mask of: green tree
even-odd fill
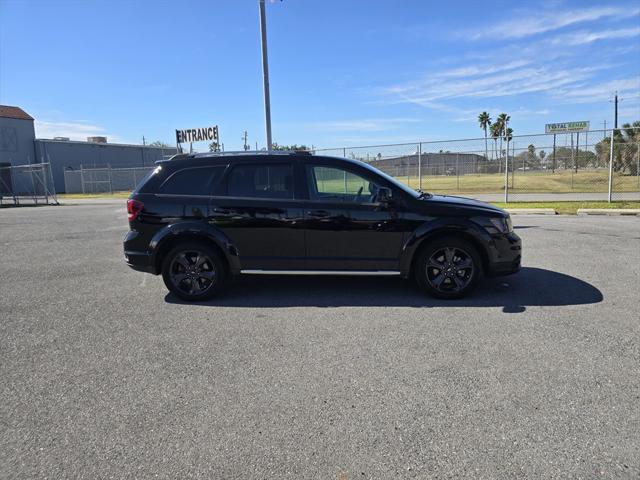
[[[525,165],[524,167],[526,168],[526,166],[532,167],[536,162],[536,153],[535,155],[536,150],[534,145],[533,144],[529,144],[527,148],[527,153]]]
[[[157,140],[153,142],[146,145],[150,147],[165,148],[174,148],[160,140]]]
[[[634,121],[632,124],[626,123],[621,128],[614,131],[613,158],[613,170],[622,174],[638,175],[638,152],[640,140],[640,121]],[[611,137],[608,136],[598,143],[595,147],[597,158],[600,165],[604,166],[608,165],[609,161],[611,144]]]
[[[272,149],[274,150],[283,151],[308,151],[311,149],[310,148],[303,144],[299,145],[295,144],[291,145],[278,145],[280,144],[274,142],[272,145]]]
[[[487,132],[487,128],[491,126],[492,122],[490,116],[488,112],[485,111],[478,115],[478,120],[480,127],[484,132],[485,146],[485,159],[488,159]]]
[[[622,133],[624,144],[621,157],[621,171],[628,171],[630,175],[638,175],[640,166],[640,121],[635,121],[631,124],[627,123],[623,124],[623,129]]]

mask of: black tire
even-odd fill
[[[165,284],[169,291],[184,300],[192,302],[208,300],[215,296],[228,283],[228,277],[224,263],[217,251],[206,243],[189,241],[179,244],[169,251],[163,260],[162,269],[162,276]]]
[[[477,285],[483,275],[483,268],[481,258],[476,248],[465,240],[455,237],[443,237],[428,243],[419,253],[414,265],[414,275],[419,285],[428,293],[436,298],[451,299],[460,298],[469,294]]]

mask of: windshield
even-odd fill
[[[369,164],[363,162],[359,162],[368,169],[373,172],[383,177],[388,181],[398,188],[402,190],[412,196],[418,199],[421,195],[421,192],[417,191],[402,183],[393,177],[378,169],[374,167]]]

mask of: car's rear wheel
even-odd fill
[[[163,261],[162,274],[164,282],[169,290],[180,298],[187,301],[200,301],[210,299],[218,293],[227,281],[226,273],[223,261],[215,250],[204,243],[196,242],[185,242],[178,245],[168,252]]]
[[[482,275],[482,265],[480,256],[477,250],[470,242],[454,237],[446,237],[429,242],[421,251],[414,266],[414,274],[419,285],[430,294],[436,297],[448,299],[460,298],[470,293],[476,286]]]

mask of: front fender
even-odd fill
[[[449,234],[454,235],[458,235],[469,240],[480,249],[480,254],[484,256],[486,260],[491,261],[492,258],[491,247],[493,240],[488,232],[470,220],[465,218],[449,217],[438,217],[423,223],[412,232],[405,241],[401,250],[400,259],[400,270],[403,276],[408,276],[411,270],[411,266],[416,253],[422,245],[436,237]]]
[[[240,273],[240,264],[237,250],[226,234],[216,227],[204,222],[187,221],[170,224],[155,234],[152,238],[149,245],[149,250],[151,257],[151,264],[154,266],[158,265],[158,257],[163,251],[164,246],[181,236],[193,238],[197,238],[213,242],[217,246],[224,256],[229,266],[231,275]],[[156,268],[156,273],[159,273],[160,268]]]

